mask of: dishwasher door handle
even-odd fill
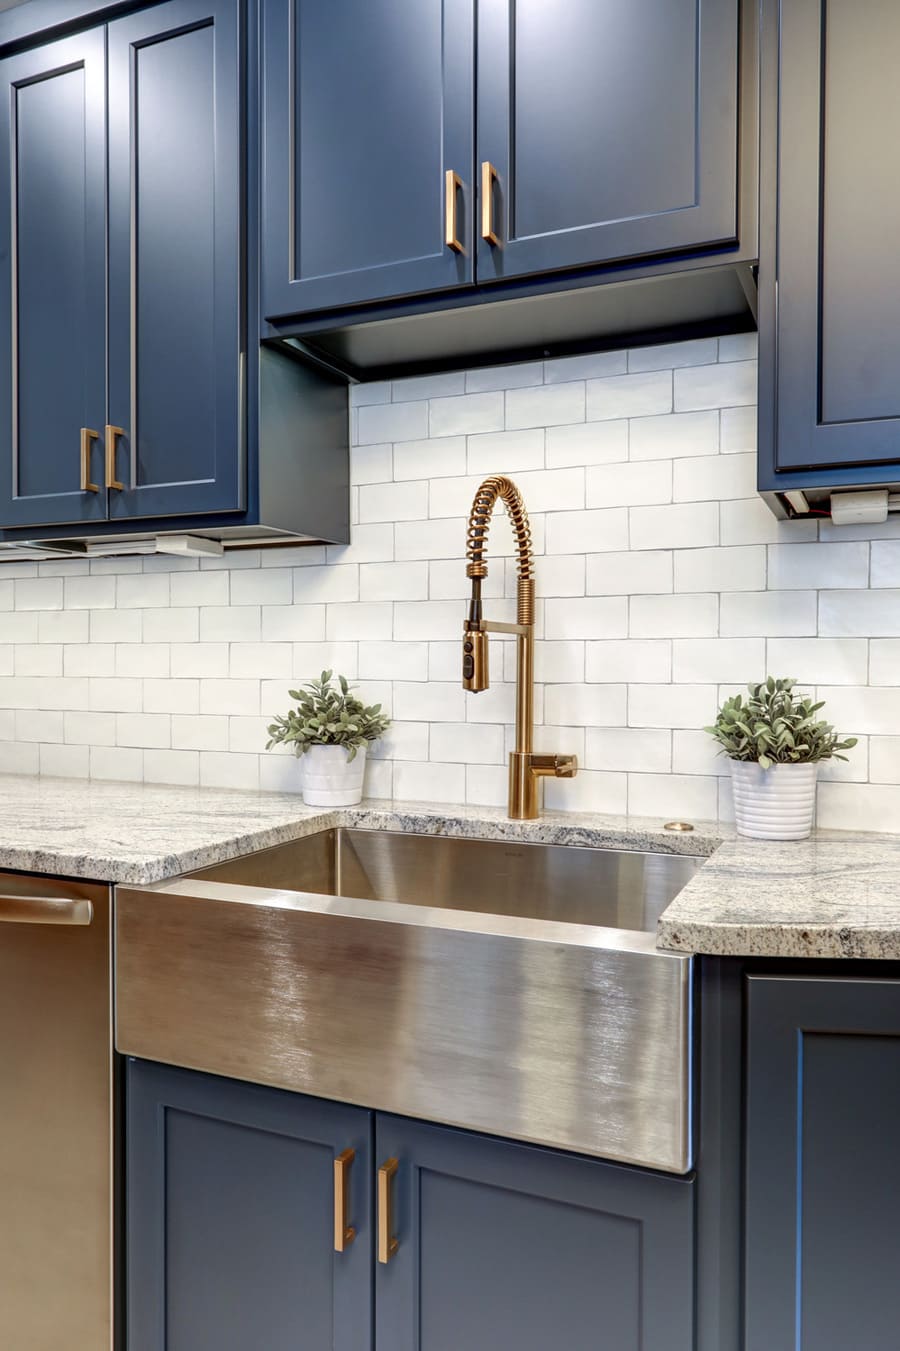
[[[29,896],[4,894],[0,893],[0,923],[40,924],[45,925],[88,926],[93,922],[93,906],[91,900],[80,898]]]

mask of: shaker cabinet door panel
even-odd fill
[[[379,1210],[378,1223],[398,1245],[390,1260],[376,1268],[376,1343],[393,1351],[544,1351],[555,1346],[570,1351],[690,1351],[693,1346],[693,1191],[692,1182],[379,1114],[376,1118],[376,1168],[394,1158],[398,1167],[386,1190],[390,1213]]]
[[[900,1188],[900,982],[887,980],[755,977],[749,980],[748,1101],[746,1172],[746,1351],[824,1351],[856,1345],[874,1348],[895,1347],[900,1316],[900,1287],[897,1280],[897,1215]]]
[[[731,242],[737,234],[738,0],[559,0],[480,0],[478,27],[478,155],[486,191],[479,218],[478,281]],[[496,243],[484,237],[492,229]]]
[[[371,1116],[364,1110],[142,1061],[128,1062],[127,1154],[129,1351],[342,1351],[367,1351],[371,1346],[372,1255],[370,1222]],[[347,1176],[347,1220],[357,1233],[342,1253],[335,1250],[334,1160],[348,1148],[356,1151]]]
[[[241,86],[238,0],[171,0],[109,24],[109,422],[117,427],[112,477],[124,486],[110,491],[110,519],[201,513],[240,509],[244,503],[241,351]]]
[[[106,405],[106,130],[104,33],[102,28],[44,46],[0,62],[0,449],[0,527],[22,527],[102,520],[106,514],[106,495],[102,482],[101,445]],[[88,454],[82,478],[82,428],[98,433],[86,439]]]
[[[900,156],[895,129],[900,121],[900,8],[891,0],[794,0],[787,6],[768,0],[767,8],[777,35],[777,50],[768,54],[780,72],[777,133],[777,257],[765,260],[769,287],[777,258],[777,307],[772,289],[767,292],[774,317],[777,373],[776,471],[900,463],[900,381],[898,377],[898,333],[900,329]]]
[[[267,0],[263,9],[264,108],[263,202],[263,314],[270,317],[454,287],[472,280],[474,70],[472,0]],[[448,224],[459,243],[459,249],[447,244]]]

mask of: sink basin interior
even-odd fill
[[[388,901],[430,907],[651,932],[662,912],[687,883],[704,860],[696,856],[664,854],[340,828],[326,831],[197,872],[196,876],[222,882],[383,902]]]

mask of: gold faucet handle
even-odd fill
[[[577,774],[578,764],[576,755],[552,753],[530,753],[528,757],[528,766],[532,774],[541,777],[572,778]]]
[[[489,654],[487,633],[479,629],[464,629],[463,638],[462,684],[464,689],[471,692],[481,692],[489,688]]]

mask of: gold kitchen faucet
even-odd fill
[[[534,569],[530,526],[523,499],[516,485],[503,475],[486,478],[476,493],[470,513],[467,536],[467,575],[473,583],[468,618],[463,627],[463,688],[476,694],[489,688],[489,633],[515,635],[517,648],[516,705],[516,745],[509,757],[508,815],[511,819],[530,820],[539,816],[539,780],[546,777],[573,778],[577,772],[577,757],[555,753],[535,753],[533,749],[534,729]],[[502,499],[513,527],[517,554],[517,623],[511,624],[483,619],[481,585],[488,572],[486,553],[491,516],[498,499]]]

